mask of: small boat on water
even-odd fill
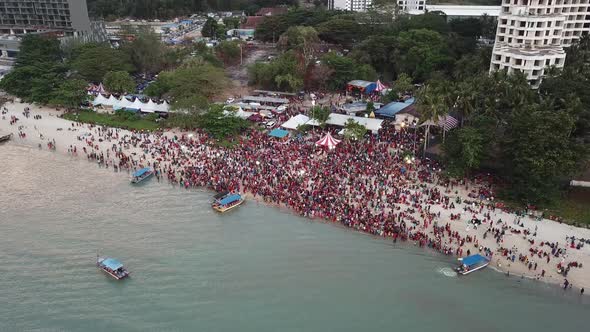
[[[470,273],[481,269],[489,265],[490,259],[484,256],[477,254],[472,255],[462,258],[457,259],[462,263],[456,268],[457,273],[461,275],[466,275]]]
[[[106,273],[117,280],[123,279],[129,276],[130,274],[125,268],[121,262],[116,259],[112,258],[102,258],[98,257],[97,260],[97,266]]]
[[[224,192],[218,194],[214,196],[214,200],[212,204],[212,208],[217,211],[223,213],[235,208],[243,203],[245,199],[238,193]]]
[[[0,143],[2,143],[6,142],[10,140],[12,136],[12,133],[6,135],[0,136]]]
[[[147,167],[136,171],[132,174],[131,181],[131,183],[137,184],[150,177],[154,174],[154,172],[151,168]]]

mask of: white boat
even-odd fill
[[[131,179],[131,183],[137,184],[153,175],[154,171],[150,168],[146,167],[141,169],[134,172]]]
[[[97,260],[97,266],[103,271],[112,277],[117,280],[124,279],[130,275],[129,271],[127,271],[121,262],[116,259],[112,258],[102,258],[98,257]]]
[[[462,258],[457,259],[462,263],[456,268],[457,273],[461,275],[466,275],[473,272],[484,268],[489,265],[490,259],[484,256],[477,254],[472,255]]]

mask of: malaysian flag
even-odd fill
[[[443,127],[444,131],[449,131],[449,130],[457,127],[459,123],[458,120],[453,117],[449,115],[444,115],[446,116],[441,116],[439,119],[438,126]]]

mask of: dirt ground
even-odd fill
[[[273,45],[256,44],[246,50],[244,55],[243,64],[234,65],[226,68],[226,72],[231,82],[231,86],[224,90],[222,94],[218,97],[224,101],[230,97],[236,97],[250,94],[256,87],[248,86],[248,67],[258,61],[266,60],[268,56],[278,54],[276,49]]]

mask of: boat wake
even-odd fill
[[[439,268],[437,272],[447,277],[457,277],[457,274],[452,268],[446,267],[442,268]]]

